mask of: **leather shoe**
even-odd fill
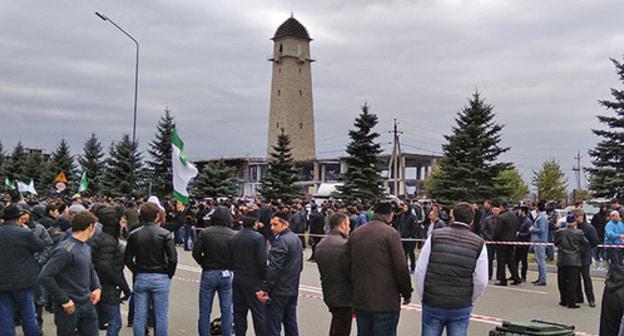
[[[594,307],[596,307],[596,305],[594,301],[590,301],[589,304],[589,306],[593,308]]]
[[[540,282],[539,278],[538,280],[532,281],[531,283],[533,284],[540,283]]]
[[[546,283],[543,283],[537,282],[532,284],[535,286],[546,286]]]
[[[521,284],[521,281],[519,280],[514,280],[511,284],[512,286],[516,286]]]
[[[573,305],[569,305],[568,308],[571,309],[577,309],[581,307],[581,306],[575,304]]]
[[[495,285],[498,286],[507,286],[507,282],[498,281],[500,282],[496,282]]]
[[[567,306],[567,304],[562,302],[557,303],[561,306],[565,306],[563,307]]]

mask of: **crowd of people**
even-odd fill
[[[332,316],[329,335],[350,335],[353,314],[359,335],[396,335],[401,306],[410,303],[414,289],[422,301],[422,335],[440,335],[445,328],[448,335],[466,335],[471,311],[492,278],[498,286],[517,285],[527,280],[528,255],[534,253],[539,272],[534,286],[547,285],[547,261],[553,257],[551,242],[557,247],[557,277],[561,306],[579,308],[585,297],[590,308],[596,305],[589,268],[605,259],[610,267],[605,293],[611,297],[602,301],[601,330],[621,320],[624,303],[611,298],[624,295],[624,271],[620,271],[621,255],[619,248],[598,248],[599,243],[619,245],[624,237],[623,209],[615,199],[588,221],[581,204],[570,211],[562,226],[553,204],[527,202],[513,207],[507,202],[485,200],[482,205],[460,202],[447,209],[439,204],[401,201],[349,204],[331,201],[304,201],[211,199],[191,201],[187,206],[170,198],[161,203],[157,196],[141,199],[87,197],[26,199],[17,194],[6,194],[0,202],[0,242],[3,247],[0,264],[0,335],[15,335],[15,325],[21,325],[25,335],[42,335],[43,309],[53,312],[58,335],[97,335],[101,329],[108,335],[118,335],[122,325],[120,303],[130,300],[128,323],[135,335],[145,335],[152,326],[156,335],[168,334],[169,291],[178,261],[176,246],[182,246],[202,268],[199,295],[198,334],[207,336],[218,327],[222,336],[247,334],[247,315],[250,311],[256,335],[298,335],[297,310],[300,277],[306,245],[311,248],[309,261],[317,263],[325,302]],[[219,299],[220,324],[210,319],[216,293]],[[129,282],[123,273],[126,267],[132,275]]]

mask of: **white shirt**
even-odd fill
[[[472,302],[474,306],[483,294],[488,282],[488,260],[486,244],[483,244],[483,246],[475,267],[473,274],[473,287]],[[431,236],[426,241],[420,252],[414,273],[415,281],[415,289],[422,301],[424,292],[425,278],[431,252]]]

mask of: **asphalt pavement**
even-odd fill
[[[517,286],[499,287],[492,284],[486,288],[484,295],[474,308],[469,328],[469,335],[485,335],[504,320],[527,321],[537,319],[567,324],[575,325],[579,335],[598,334],[600,308],[604,279],[599,277],[592,278],[597,307],[593,309],[585,303],[578,309],[568,309],[558,305],[559,299],[555,273],[549,273],[547,286],[539,287],[534,286],[529,282],[537,279],[537,273],[529,270],[528,282]],[[197,335],[198,301],[199,282],[201,270],[189,253],[179,248],[179,265],[173,280],[170,294],[169,335]],[[311,262],[305,262],[301,279],[298,312],[300,335],[305,336],[328,335],[330,315],[323,302],[317,265]],[[420,301],[415,293],[411,304],[402,308],[399,324],[398,335],[420,335],[421,314]],[[55,335],[53,316],[45,313],[44,335]],[[124,324],[120,335],[132,335],[132,328],[127,327],[127,303],[121,306]],[[219,316],[218,302],[214,299],[212,319]],[[352,335],[356,335],[356,328],[354,320]],[[249,330],[247,335],[254,335],[253,330]],[[248,322],[251,328],[251,316]],[[100,335],[106,335],[103,330]]]

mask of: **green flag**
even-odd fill
[[[11,190],[15,190],[15,185],[9,179],[5,177],[4,186],[5,184],[5,189]]]
[[[87,190],[88,186],[88,182],[86,172],[86,170],[84,170],[81,177],[80,184],[78,189],[78,193],[81,193]]]
[[[187,190],[190,180],[196,176],[198,172],[196,168],[192,163],[188,161],[187,157],[184,151],[184,144],[182,140],[178,135],[176,130],[174,128],[172,136],[172,155],[173,189],[173,196],[179,201],[184,204],[187,204],[189,199],[189,195]]]

